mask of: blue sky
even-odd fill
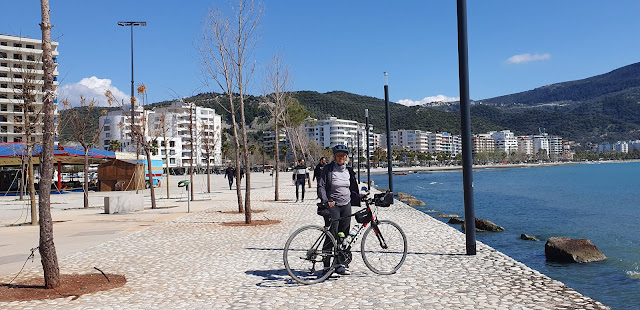
[[[264,66],[279,51],[290,66],[295,90],[312,90],[322,92],[337,90],[383,98],[383,71],[389,72],[391,101],[409,104],[440,95],[447,99],[459,97],[455,1],[336,1],[264,1],[261,37],[254,56],[258,67]],[[640,1],[486,1],[470,0],[468,4],[470,83],[471,98],[476,100],[523,91],[548,84],[589,77],[640,61],[639,19]],[[87,97],[98,96],[107,88],[118,89],[124,94],[130,90],[130,29],[117,26],[118,20],[145,20],[149,26],[134,28],[135,82],[147,84],[150,103],[219,89],[203,86],[196,47],[203,19],[209,7],[227,7],[228,1],[111,0],[107,1],[51,0],[51,10],[54,39],[60,42],[59,69],[62,89],[72,96],[82,93]],[[2,1],[3,17],[0,21],[0,33],[39,38],[40,2],[35,0]],[[260,94],[262,79],[258,70],[249,93]]]

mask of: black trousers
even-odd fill
[[[234,179],[231,177],[228,178],[229,185],[230,191],[232,188],[232,186]]]
[[[336,206],[328,209],[331,215],[331,218],[336,219],[343,217],[347,217],[345,218],[331,223],[329,217],[324,217],[325,227],[329,227],[329,230],[334,237],[337,243],[342,242],[338,236],[338,232],[343,232],[347,236],[349,232],[350,228],[351,217],[349,217],[351,214],[351,206],[352,205],[348,204],[343,206]],[[330,251],[332,246],[331,242],[328,239],[324,241],[323,250]],[[331,265],[330,258],[326,257],[323,261],[324,267],[328,267]],[[344,263],[339,255],[336,262],[338,264]]]

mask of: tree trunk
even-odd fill
[[[274,164],[275,172],[275,195],[274,200],[279,202],[279,150],[278,127],[277,122],[278,122],[277,118],[274,122],[275,124],[274,126],[276,138],[275,141],[275,166]]]
[[[194,159],[194,138],[193,117],[193,103],[192,102],[189,110],[190,116],[190,138],[191,136],[190,145],[190,200],[193,201],[194,199],[194,183],[193,181],[194,167],[193,163]]]
[[[84,208],[89,208],[88,193],[88,171],[89,167],[88,158],[88,150],[87,146],[83,146],[84,148],[84,164],[83,168],[84,174],[84,183],[83,187],[84,199]]]
[[[41,5],[42,21],[40,25],[42,32],[43,65],[44,73],[43,124],[43,144],[42,148],[40,169],[39,204],[40,225],[39,248],[44,275],[45,288],[57,288],[60,284],[59,269],[57,255],[53,239],[53,226],[50,209],[50,192],[52,179],[53,165],[53,153],[55,134],[54,112],[55,108],[54,103],[53,80],[53,63],[51,45],[51,30],[49,6],[49,0],[41,0]]]
[[[210,160],[209,151],[207,154],[207,166],[206,164],[207,170],[207,192],[210,193],[211,193],[210,184]]]
[[[24,200],[23,194],[25,186],[24,187],[25,181],[25,173],[26,169],[24,159],[24,153],[21,157],[21,162],[20,179],[18,180],[19,184],[18,188],[19,194],[19,200],[22,201]]]
[[[231,114],[233,132],[235,147],[235,159],[236,189],[239,214],[244,212],[241,189],[240,184],[240,172],[241,168],[239,164],[240,164],[240,147],[238,135],[237,130],[237,123],[235,117],[235,108],[232,99],[231,95],[229,95],[230,105],[230,116]]]
[[[242,92],[242,89],[240,89],[240,105],[241,125],[243,144],[243,153],[245,168],[246,177],[245,182],[246,182],[245,189],[245,223],[250,225],[251,221],[251,197],[250,193],[251,189],[250,186],[251,168],[250,155],[248,151],[248,144],[246,130],[246,125],[244,111],[244,100]]]
[[[169,149],[166,138],[166,132],[165,135],[163,137],[165,145],[165,158],[166,164],[165,162],[166,170],[166,185],[167,199],[171,198],[170,197],[169,174],[170,176],[169,161]]]
[[[147,160],[148,170],[150,188],[151,200],[152,209],[156,209],[155,190],[153,182],[152,164],[151,157],[151,153],[148,147],[145,147],[145,152]]]
[[[33,159],[31,152],[33,151],[29,148],[28,163],[28,174],[29,178],[28,181],[31,210],[31,225],[38,225],[37,208],[35,193],[35,187],[34,172]]]

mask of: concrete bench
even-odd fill
[[[128,213],[138,211],[142,211],[144,208],[143,194],[128,194],[121,194],[108,196],[104,197],[104,206],[105,214],[124,213]]]

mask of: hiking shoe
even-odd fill
[[[340,275],[349,275],[351,274],[350,271],[343,266],[339,266],[336,270],[336,273]]]
[[[298,203],[298,199],[296,199],[295,203]]]

